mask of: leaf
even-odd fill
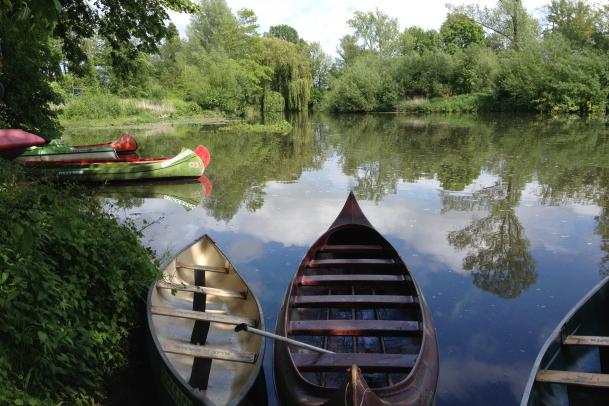
[[[9,273],[6,271],[4,271],[0,277],[0,284],[4,284],[8,278],[9,277]]]
[[[30,228],[25,228],[22,235],[21,236],[20,247],[21,245],[21,251],[26,253],[30,251],[33,245],[33,236],[32,232]]]
[[[40,331],[40,329],[37,333],[39,339],[41,343],[45,343],[48,339],[48,338],[47,334],[43,331]]]
[[[62,11],[62,7],[59,1],[57,0],[53,0],[53,2],[58,13],[60,13]]]

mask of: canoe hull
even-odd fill
[[[198,153],[201,148],[207,151],[205,147],[200,146],[194,151],[185,149],[178,155],[170,159],[143,160],[130,162],[108,162],[88,164],[48,165],[36,165],[30,167],[32,171],[47,177],[89,182],[127,181],[157,179],[165,179],[191,177],[199,177],[203,175],[205,168],[204,163]]]
[[[601,346],[587,345],[565,345],[565,339],[571,335],[597,337],[609,337],[609,282],[609,276],[594,287],[584,298],[579,301],[563,319],[549,337],[542,347],[531,371],[521,402],[521,406],[537,406],[553,404],[573,404],[602,405],[609,404],[609,387],[603,388],[589,388],[537,381],[538,373],[543,370],[558,371],[576,371],[580,369],[578,365],[581,361],[592,355],[593,360],[600,353],[601,357],[597,360],[601,365],[594,365],[603,374],[609,374],[609,354],[606,349]],[[603,363],[603,352],[605,356]]]
[[[261,374],[265,343],[261,337],[253,335],[237,335],[232,324],[241,322],[233,319],[244,319],[260,328],[264,328],[264,319],[259,302],[231,263],[210,238],[205,235],[183,250],[164,267],[162,280],[152,284],[149,290],[147,305],[148,339],[148,351],[162,405],[198,405],[211,404],[242,405],[251,401],[255,404],[264,404],[266,400],[266,385]],[[205,287],[207,294],[193,293],[193,286]],[[194,317],[212,318],[213,322],[199,323]],[[235,361],[242,356],[253,356],[248,361]],[[199,368],[208,361],[207,373]],[[201,329],[206,330],[201,337]]]
[[[351,193],[339,216],[329,229],[313,244],[303,259],[286,292],[277,323],[276,334],[286,336],[324,337],[321,345],[338,353],[324,361],[322,356],[304,356],[282,342],[274,342],[274,366],[277,391],[283,405],[336,405],[369,404],[430,405],[434,403],[438,376],[438,354],[436,336],[430,312],[422,294],[395,250],[372,226],[365,217]],[[334,385],[336,373],[344,375],[343,384],[353,370],[354,359],[359,359],[365,364],[360,365],[372,377],[375,372],[385,376],[366,392],[367,397],[356,400],[363,392],[352,391],[350,396],[341,396],[341,388]],[[398,346],[386,351],[383,336],[413,336],[414,340],[406,339]],[[396,304],[413,310],[397,311],[395,318],[380,318],[380,312],[392,313],[385,307],[392,307],[391,300],[404,300]],[[337,309],[347,315],[345,319],[329,315]],[[336,348],[328,347],[330,342],[337,342],[343,342]],[[333,384],[328,384],[327,371],[331,371]],[[383,289],[396,290],[384,297]],[[360,336],[364,346],[374,343],[372,347],[360,348]],[[380,325],[388,325],[387,330],[380,332]],[[331,292],[346,289],[349,293],[335,293]],[[407,325],[413,328],[412,334],[405,330]],[[408,365],[402,363],[408,359],[413,363]],[[372,311],[372,319],[364,315]],[[303,291],[303,287],[315,288]],[[328,289],[319,285],[333,286]],[[395,374],[390,371],[403,371]]]

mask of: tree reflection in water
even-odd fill
[[[514,298],[518,296],[536,281],[537,275],[533,259],[529,251],[529,243],[525,236],[524,228],[518,219],[513,208],[518,204],[520,192],[512,188],[509,179],[508,182],[499,181],[494,185],[473,194],[472,200],[477,205],[485,205],[488,209],[489,213],[486,217],[474,219],[469,225],[460,230],[450,232],[448,236],[449,243],[459,250],[470,249],[463,261],[463,268],[472,272],[473,281],[476,286],[484,290],[495,294],[503,298]],[[447,194],[443,196],[445,209],[451,206],[451,195]],[[457,200],[458,204],[463,208],[463,201]]]

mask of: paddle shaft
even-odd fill
[[[243,330],[255,334],[276,340],[285,342],[289,344],[310,350],[323,353],[334,354],[334,352],[298,341],[261,330],[248,326],[245,324],[239,324],[235,329],[235,331],[239,331]]]

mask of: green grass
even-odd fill
[[[195,103],[173,98],[158,101],[146,99],[124,99],[112,94],[99,93],[67,97],[65,104],[61,107],[60,122],[64,127],[93,127],[134,126],[147,123],[193,121],[207,123],[224,123],[228,121],[222,113],[211,111],[204,111]]]

